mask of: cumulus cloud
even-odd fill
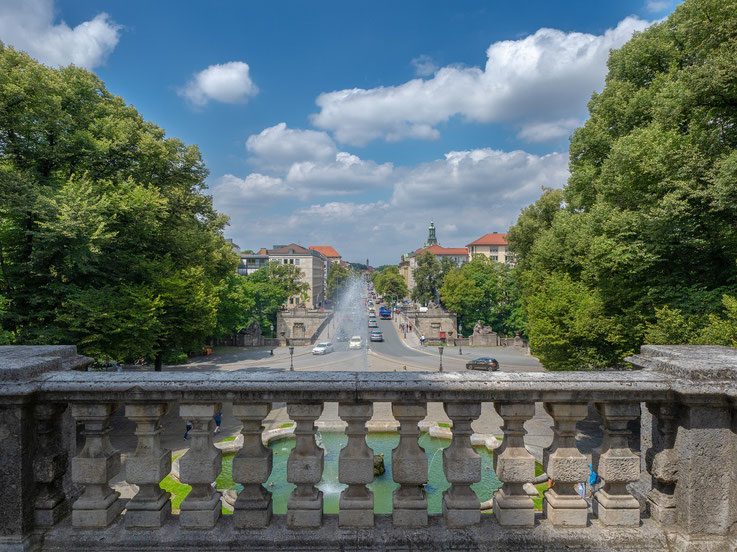
[[[327,133],[320,131],[287,128],[286,123],[282,122],[248,138],[246,144],[247,151],[254,155],[255,160],[260,164],[275,168],[290,166],[294,163],[303,161],[326,162],[334,160],[337,153],[337,148],[334,142]]]
[[[410,138],[431,139],[438,137],[437,125],[457,115],[474,122],[511,124],[522,128],[524,139],[541,141],[542,134],[534,134],[536,126],[552,137],[551,128],[538,126],[571,122],[581,115],[592,92],[603,85],[609,51],[622,45],[636,32],[651,24],[636,17],[628,17],[601,35],[573,32],[544,28],[522,39],[494,42],[487,50],[487,62],[484,68],[448,66],[436,70],[432,78],[411,80],[401,85],[366,89],[346,89],[321,94],[315,101],[321,111],[311,116],[314,126],[333,132],[338,141],[362,146],[373,139],[392,141]],[[559,127],[557,137],[572,129]]]
[[[179,90],[179,94],[196,106],[204,106],[210,101],[215,101],[232,104],[243,103],[258,93],[258,89],[250,77],[250,69],[248,64],[240,61],[233,61],[228,63],[211,65],[198,73],[194,74],[192,79],[187,83],[185,87]]]
[[[105,13],[100,13],[91,20],[83,22],[72,28],[63,21],[55,23],[54,4],[53,0],[0,0],[0,38],[5,43],[26,52],[44,64],[55,66],[64,66],[71,64],[88,69],[102,65],[119,41],[121,28]]]
[[[659,13],[674,7],[675,2],[672,0],[648,0],[646,3],[646,9],[653,13]]]
[[[433,74],[438,68],[438,67],[432,58],[427,55],[423,54],[411,60],[411,62],[415,69],[415,73],[419,76],[428,76]]]
[[[393,171],[393,167],[391,163],[378,164],[372,161],[366,161],[346,152],[338,152],[333,161],[327,163],[309,161],[293,164],[287,174],[286,181],[292,186],[309,189],[313,193],[336,193],[340,194],[364,192],[376,186],[387,186]]]
[[[339,177],[332,181],[321,172],[325,166],[316,162],[296,163],[284,178],[270,177],[255,173],[242,180],[234,178],[227,183],[236,187],[230,190],[221,183],[214,190],[216,206],[232,216],[230,232],[237,242],[252,248],[290,240],[332,244],[347,258],[357,260],[365,257],[367,249],[382,252],[381,259],[371,259],[378,264],[398,261],[400,255],[421,246],[425,239],[430,218],[438,224],[440,245],[462,247],[485,232],[506,230],[516,219],[521,209],[537,199],[543,187],[562,187],[568,178],[567,153],[536,155],[520,150],[508,152],[485,148],[481,149],[448,152],[443,158],[409,167],[387,167],[343,153],[342,170],[355,170],[360,176],[363,164],[374,169],[365,182],[353,189],[385,187],[386,191],[382,199],[367,201],[342,201],[335,198],[347,189]],[[255,206],[284,202],[284,213],[255,217],[248,215]],[[296,175],[308,163],[314,163],[310,173]],[[227,200],[219,197],[227,192]]]

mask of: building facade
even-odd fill
[[[512,254],[509,250],[506,233],[500,233],[495,232],[488,233],[467,245],[469,259],[476,255],[483,255],[495,261],[510,264],[514,264],[514,259]]]
[[[273,249],[268,250],[269,261],[274,261],[284,264],[296,265],[302,270],[302,276],[300,281],[305,282],[309,285],[308,298],[305,303],[308,308],[318,309],[324,306],[325,301],[327,265],[330,261],[320,252],[293,243],[288,245],[275,245]],[[290,309],[301,303],[302,299],[298,296],[293,296],[288,299],[287,305]]]

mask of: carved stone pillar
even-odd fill
[[[315,439],[316,430],[314,422],[321,415],[323,408],[322,403],[305,404],[301,403],[288,403],[287,408],[288,415],[295,421],[295,429],[296,443],[287,462],[287,481],[297,485],[288,500],[287,509],[287,525],[291,528],[318,527],[322,526],[323,494],[315,485],[321,480],[324,466],[324,450],[317,446]]]
[[[504,422],[502,427],[504,438],[502,445],[495,451],[493,460],[495,473],[505,485],[494,494],[493,511],[501,526],[534,526],[534,504],[523,488],[524,484],[533,481],[535,476],[535,458],[525,449],[524,438],[525,433],[524,423],[535,416],[535,403],[495,403],[494,407]]]
[[[60,436],[62,430],[60,422],[61,417],[66,408],[66,404],[54,403],[35,404],[34,413],[36,424],[36,430],[37,447],[33,462],[33,471],[36,484],[36,496],[34,506],[34,517],[35,525],[39,527],[52,527],[69,512],[69,505],[62,487],[62,479],[67,470],[68,454],[61,445]]]
[[[575,487],[579,482],[585,482],[588,477],[589,470],[587,458],[577,448],[575,439],[577,422],[586,418],[588,411],[588,404],[564,403],[544,403],[545,410],[554,420],[553,430],[554,436],[551,446],[544,450],[543,457],[547,473],[554,482],[554,486],[545,493],[544,510],[547,518],[554,526],[575,527],[585,527],[587,523],[587,502],[577,494]]]
[[[640,457],[631,451],[628,441],[631,433],[628,428],[628,422],[640,418],[640,403],[602,403],[595,405],[603,420],[603,441],[601,447],[594,452],[592,460],[594,468],[605,484],[594,495],[593,510],[602,524],[612,526],[638,526],[640,522],[640,504],[626,489],[628,483],[638,481],[640,476]]]
[[[264,528],[268,526],[272,517],[272,498],[271,493],[261,485],[266,482],[271,474],[273,463],[272,451],[263,445],[262,441],[263,421],[272,409],[270,403],[233,403],[233,415],[242,422],[243,446],[233,459],[232,470],[234,481],[243,485],[244,489],[239,495],[235,503],[234,514],[234,523],[237,528]]]
[[[374,527],[374,502],[373,493],[365,486],[373,481],[374,476],[373,452],[366,443],[366,422],[371,418],[374,406],[370,403],[339,403],[339,416],[347,423],[346,434],[348,438],[347,445],[340,451],[339,460],[339,481],[349,487],[341,492],[339,504],[339,525],[349,527]]]
[[[394,481],[401,485],[393,494],[393,508],[392,517],[394,525],[400,527],[419,527],[426,526],[428,522],[428,504],[425,490],[422,486],[428,482],[428,462],[426,453],[418,444],[419,429],[417,424],[428,415],[426,404],[422,403],[412,404],[392,404],[392,414],[400,422],[399,433],[400,438],[398,446],[392,451],[392,472]]]
[[[83,493],[72,506],[72,523],[74,527],[89,528],[105,528],[122,512],[124,504],[119,498],[119,493],[115,492],[109,487],[108,482],[112,477],[119,473],[121,465],[119,452],[113,448],[109,440],[109,420],[117,405],[110,403],[73,403],[72,408],[72,415],[77,422],[84,424],[85,443],[83,448],[72,460],[72,478],[75,484],[84,486]]]
[[[450,446],[443,450],[443,470],[447,480],[451,483],[451,487],[443,493],[443,514],[447,526],[452,528],[463,527],[476,524],[480,521],[480,501],[470,485],[481,480],[481,458],[473,449],[470,438],[472,432],[471,425],[472,421],[479,417],[481,412],[481,403],[444,403],[445,412],[453,422],[453,438]]]
[[[657,422],[658,438],[654,440],[654,448],[646,455],[647,467],[653,479],[653,488],[648,492],[647,497],[649,512],[652,519],[664,525],[671,525],[676,523],[676,509],[675,490],[678,478],[678,456],[675,447],[677,432],[678,407],[674,404],[648,403],[647,407]]]
[[[160,430],[160,420],[167,413],[168,405],[164,403],[135,403],[125,405],[125,416],[136,423],[137,448],[134,456],[128,457],[126,464],[126,481],[139,486],[139,492],[128,502],[125,520],[126,528],[157,528],[162,526],[171,513],[170,494],[162,490],[158,484],[171,472],[171,451],[161,447]]]
[[[191,422],[193,428],[189,431],[191,447],[179,460],[180,480],[193,488],[180,505],[180,527],[187,529],[209,529],[214,527],[221,514],[221,496],[214,487],[214,482],[222,469],[222,455],[220,450],[214,446],[209,425],[214,416],[221,408],[220,403],[180,403],[180,417]]]

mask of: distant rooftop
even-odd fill
[[[446,256],[468,255],[468,250],[465,248],[448,248],[437,245],[431,245],[431,246],[418,249],[414,252],[414,256],[419,255],[426,251],[428,251],[434,255],[439,256],[448,255]]]
[[[488,233],[476,240],[468,244],[467,247],[474,245],[508,245],[507,238],[506,240],[507,234],[505,233],[492,232],[494,233]]]
[[[309,246],[309,249],[314,250],[320,253],[329,258],[339,258],[342,256],[331,246]]]

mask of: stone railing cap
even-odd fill
[[[641,348],[640,354],[624,359],[634,366],[693,381],[737,381],[737,349],[723,346],[665,345],[646,345]]]
[[[71,370],[85,367],[92,363],[93,359],[78,355],[75,345],[57,345],[55,346],[0,346],[0,382],[18,382],[32,380],[45,373]]]

